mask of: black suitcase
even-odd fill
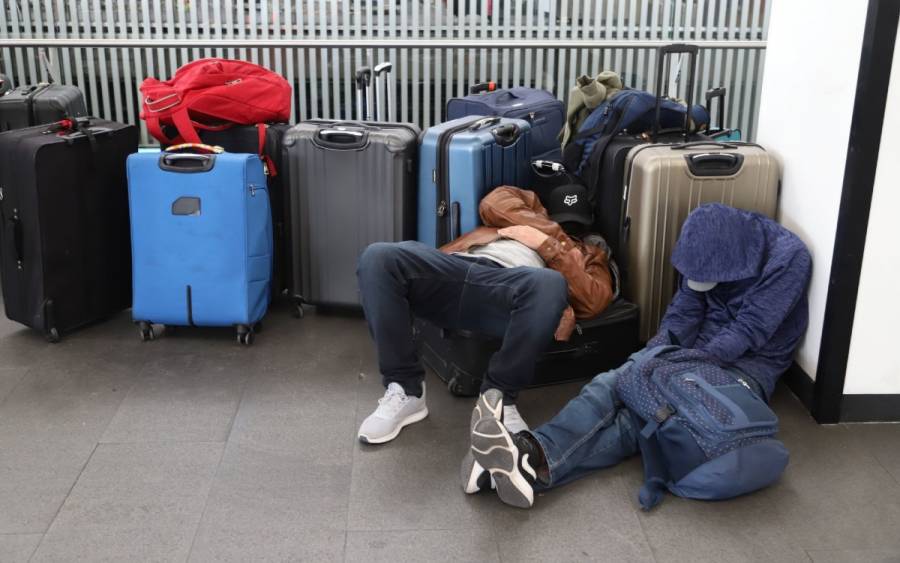
[[[131,271],[128,197],[125,162],[128,155],[138,150],[138,130],[136,126],[83,117],[75,125],[76,130],[44,125],[7,132],[0,134],[0,269],[5,310],[8,317],[42,332],[51,341],[57,341],[60,335],[129,307],[131,303]]]
[[[291,218],[294,297],[297,315],[302,315],[302,303],[360,311],[356,269],[359,254],[371,243],[415,239],[416,232],[417,161],[419,129],[411,124],[376,122],[343,122],[316,120],[301,123],[291,128],[285,136],[284,169],[288,186]]]
[[[77,87],[54,84],[43,83],[36,85],[19,87],[9,91],[4,96],[0,97],[0,132],[56,122],[66,117],[81,117],[87,114],[86,107],[83,95]]]
[[[639,320],[637,306],[619,298],[603,313],[594,319],[579,321],[573,334],[567,342],[554,342],[537,364],[534,379],[530,388],[586,379],[622,365],[631,354],[640,348],[638,337]],[[415,319],[412,327],[421,359],[447,384],[451,393],[458,396],[474,396],[478,394],[491,357],[500,347],[502,342],[498,339],[484,337],[465,331],[447,331],[421,319]]]
[[[270,159],[272,169],[268,170],[268,191],[271,205],[274,246],[272,287],[273,299],[293,286],[291,262],[290,237],[289,195],[284,179],[287,175],[282,172],[283,146],[284,135],[291,126],[287,124],[267,124],[263,152]],[[222,130],[198,130],[199,136],[204,143],[223,147],[227,152],[256,154],[260,152],[259,129],[254,125],[247,126],[235,126]]]

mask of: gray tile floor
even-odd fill
[[[649,515],[636,509],[635,494],[642,477],[638,459],[538,497],[531,512],[504,507],[493,495],[464,496],[457,482],[458,462],[465,449],[471,401],[451,397],[433,376],[429,379],[430,418],[405,430],[395,442],[376,448],[355,442],[355,431],[381,392],[372,348],[362,319],[309,315],[300,322],[276,309],[252,348],[240,348],[226,330],[184,330],[151,343],[140,343],[127,314],[67,337],[59,345],[47,345],[39,336],[6,321],[0,323],[0,561],[150,560],[469,561],[900,561],[900,425],[816,425],[788,390],[779,388],[774,401],[793,460],[780,484],[760,493],[729,502],[703,503],[670,498]],[[524,393],[521,410],[533,424],[546,420],[580,388],[575,384]]]

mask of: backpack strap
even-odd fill
[[[172,121],[179,133],[180,138],[187,143],[203,143],[188,113],[187,108],[182,107],[171,114]]]
[[[638,436],[638,443],[640,448],[644,473],[644,483],[639,490],[638,499],[642,509],[648,511],[657,505],[663,500],[670,477],[655,434],[658,424],[648,434],[647,429],[656,421],[647,423],[633,412],[629,410],[636,428],[645,428]]]
[[[258,153],[265,166],[267,175],[273,177],[277,176],[277,171],[274,162],[265,152],[265,146],[268,126],[264,123],[260,123],[256,125],[258,133]]]

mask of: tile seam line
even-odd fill
[[[349,542],[350,522],[352,499],[353,471],[356,462],[359,448],[354,445],[351,456],[350,481],[348,488],[344,534],[344,543],[342,553],[342,561],[347,562],[347,550]],[[359,419],[359,413],[360,399],[359,395],[361,378],[358,375],[363,373],[363,365],[364,361],[362,357],[359,357],[357,363],[356,385],[354,391],[355,398],[354,419],[354,425]]]
[[[233,433],[236,419],[244,402],[246,391],[250,378],[248,376],[243,378],[243,382],[241,386],[240,398],[236,406],[229,425],[227,435],[224,442],[199,442],[205,444],[221,444],[222,450],[214,472],[210,480],[209,487],[204,498],[203,508],[198,519],[192,535],[191,541],[185,561],[190,561],[192,556],[196,541],[198,535],[208,509],[210,497],[220,471],[225,454]]]
[[[99,446],[99,442],[95,442],[93,447],[89,455],[80,469],[78,474],[72,483],[49,523],[41,538],[31,555],[29,556],[28,561],[32,561],[35,556],[38,552],[48,534],[62,509],[81,477],[85,469],[93,457],[96,451]]]

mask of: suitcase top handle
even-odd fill
[[[337,126],[329,128],[323,128],[318,131],[314,140],[316,144],[323,148],[341,150],[353,150],[365,147],[368,143],[368,133],[363,130],[351,129],[341,126]]]
[[[653,123],[651,135],[651,141],[655,142],[659,133],[660,123],[661,102],[663,94],[663,72],[669,61],[669,56],[675,54],[689,54],[689,74],[687,88],[686,110],[683,127],[683,136],[687,138],[690,131],[690,123],[693,106],[693,97],[698,49],[697,45],[681,44],[671,44],[660,47],[658,51],[656,74],[656,96],[655,117]]]
[[[355,76],[357,89],[361,89],[368,86],[370,84],[371,80],[372,71],[370,67],[366,66],[358,69]]]
[[[385,72],[390,73],[393,68],[393,62],[382,62],[373,68],[373,73],[376,78]]]
[[[213,169],[215,162],[216,154],[169,153],[164,152],[160,155],[158,164],[160,169],[167,171],[179,173],[190,173],[207,172]]]
[[[491,117],[487,117],[476,121],[467,129],[470,131],[477,131],[484,128],[494,125],[500,122],[500,118],[495,116]]]
[[[684,156],[688,167],[692,175],[697,177],[714,176],[720,177],[734,175],[741,169],[744,161],[744,155],[739,153],[697,153]]]

